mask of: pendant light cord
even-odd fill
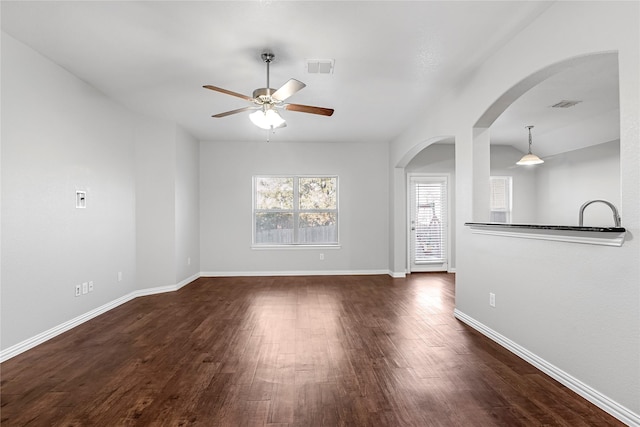
[[[527,127],[529,134],[529,140],[528,138],[529,147],[528,154],[532,154],[532,138],[531,129],[535,126],[527,126]]]

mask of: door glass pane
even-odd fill
[[[429,182],[427,183],[416,183],[415,188],[415,222],[414,224],[415,232],[414,263],[420,263],[440,261],[445,261],[445,246],[446,196],[446,182]]]

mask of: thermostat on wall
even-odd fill
[[[86,208],[86,191],[76,191],[76,208]]]

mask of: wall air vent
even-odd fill
[[[570,108],[583,101],[569,100],[563,100],[551,106],[551,108]]]
[[[334,67],[334,60],[328,59],[308,59],[306,62],[306,69],[308,74],[332,74]]]

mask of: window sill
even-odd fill
[[[482,223],[469,222],[464,224],[470,227],[472,233],[510,237],[557,241],[609,246],[622,246],[625,237],[626,229],[622,227],[590,227],[524,224]]]
[[[328,250],[337,249],[341,249],[341,245],[337,244],[328,244],[324,245],[320,244],[314,245],[304,245],[300,244],[296,245],[257,245],[253,244],[251,247],[252,250],[302,250],[325,249],[330,249]]]

